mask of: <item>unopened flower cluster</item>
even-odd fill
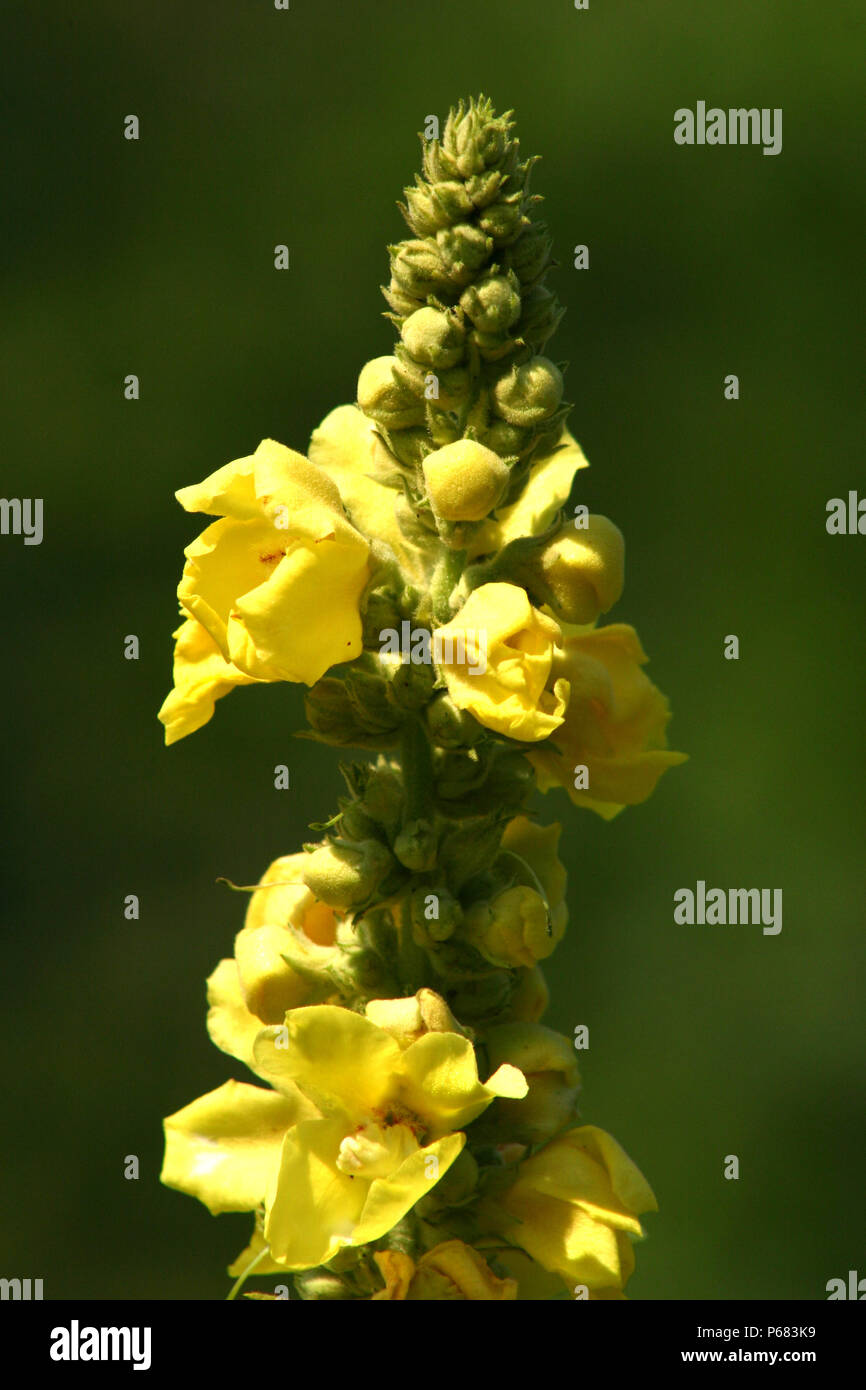
[[[567,930],[566,874],[557,852],[561,826],[537,824],[526,811],[535,790],[556,790],[607,819],[648,797],[664,771],[683,757],[666,747],[667,701],[643,671],[647,659],[631,626],[599,623],[623,591],[624,538],[611,520],[568,505],[584,456],[567,427],[562,370],[543,351],[563,312],[545,283],[552,252],[510,122],[482,98],[452,110],[441,139],[424,143],[423,171],[404,201],[412,237],[390,248],[391,276],[385,295],[398,337],[393,352],[362,367],[355,403],[336,407],[314,433],[306,457],[272,440],[176,495],[185,508],[214,518],[185,551],[172,690],[160,711],[169,744],[201,728],[233,687],[281,680],[305,685],[310,737],[369,753],[342,766],[348,789],[322,838],[270,864],[253,893],[231,957],[220,961],[207,983],[211,1040],[250,1070],[253,1082],[229,1081],[167,1119],[163,1182],[199,1198],[213,1212],[251,1212],[252,1236],[229,1273],[279,1276],[293,1298],[490,1300],[623,1297],[643,1214],[656,1208],[651,1188],[613,1137],[577,1116],[580,1080],[574,1043],[541,1022],[549,996],[541,968]]]

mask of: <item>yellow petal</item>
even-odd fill
[[[409,1297],[424,1298],[424,1290],[416,1287],[423,1282],[423,1275],[428,1270],[447,1279],[454,1288],[458,1297],[473,1301],[512,1301],[517,1298],[518,1282],[512,1278],[501,1279],[495,1276],[481,1253],[459,1240],[450,1240],[439,1244],[425,1254],[419,1262],[416,1284]]]
[[[286,1018],[287,1048],[276,1046],[285,1035],[278,1027],[264,1030],[256,1042],[255,1053],[257,1068],[279,1090],[288,1082],[297,1086],[327,1115],[343,1115],[365,1121],[394,1094],[396,1074],[400,1065],[401,1049],[394,1039],[363,1016],[338,1006],[322,1004],[293,1010]]]
[[[278,1167],[284,1135],[295,1119],[296,1107],[292,1101],[276,1093],[231,1080],[164,1120],[166,1147],[160,1181],[198,1198],[214,1213],[253,1210],[264,1200],[268,1185]]]
[[[252,679],[227,661],[208,631],[190,616],[174,632],[175,645],[173,678],[174,688],[165,699],[158,715],[165,728],[165,741],[168,746],[204,726],[213,715],[215,702],[238,685],[251,683]]]
[[[389,1177],[375,1179],[369,1186],[365,1202],[355,1228],[353,1244],[365,1244],[384,1236],[424,1196],[447,1171],[458,1156],[466,1141],[465,1133],[447,1135],[409,1155]]]
[[[395,464],[378,434],[375,425],[355,405],[344,405],[333,410],[313,434],[309,449],[310,460],[324,470],[336,483],[348,512],[356,527],[370,538],[379,540],[390,546],[407,577],[419,580],[425,571],[419,550],[403,535],[397,520],[399,493],[375,480],[375,475],[383,470],[393,469]]]
[[[207,981],[207,997],[208,1003],[207,1028],[210,1038],[219,1049],[241,1061],[252,1070],[256,1070],[253,1052],[255,1040],[263,1025],[261,1020],[250,1011],[242,994],[236,960],[225,959],[220,962]]]
[[[479,1082],[473,1045],[465,1038],[452,1033],[429,1033],[415,1042],[402,1055],[403,1078],[400,1098],[407,1108],[423,1120],[433,1136],[462,1129],[481,1114],[498,1094],[517,1095],[526,1094],[526,1084],[520,1073],[510,1067],[502,1068],[486,1087]]]
[[[200,483],[179,489],[174,495],[187,512],[200,512],[218,516],[232,516],[241,520],[260,516],[261,509],[255,495],[254,476],[254,456],[250,455],[231,462],[218,469]]]
[[[342,1118],[300,1122],[286,1135],[279,1161],[266,1201],[265,1238],[269,1243],[273,1257],[289,1269],[311,1268],[330,1260],[345,1246],[354,1242],[354,1233],[367,1194],[368,1184],[361,1179],[350,1178],[336,1167],[336,1159],[346,1130]]]
[[[373,1257],[385,1281],[385,1288],[371,1295],[371,1301],[382,1300],[392,1301],[405,1300],[415,1269],[414,1262],[410,1256],[402,1252],[389,1250],[374,1252]]]
[[[290,544],[266,583],[246,593],[234,604],[237,627],[229,630],[229,643],[232,660],[246,669],[257,670],[259,661],[279,679],[312,685],[333,665],[355,659],[362,650],[362,627],[358,604],[368,578],[367,550],[354,545],[345,545],[334,539],[324,538],[316,542]]]
[[[520,537],[538,535],[548,527],[556,514],[568,499],[574,477],[577,471],[588,466],[588,462],[569,430],[564,429],[557,446],[534,461],[522,493],[514,503],[498,512],[493,520],[486,522],[474,538],[469,558],[503,548],[509,542]]]

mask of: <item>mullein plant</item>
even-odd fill
[[[648,797],[662,773],[684,757],[666,748],[667,701],[642,670],[647,659],[631,626],[597,624],[623,591],[623,536],[607,517],[565,512],[575,474],[587,464],[566,423],[562,368],[544,353],[563,311],[546,282],[552,250],[510,120],[482,97],[451,110],[441,139],[423,141],[423,170],[401,206],[412,236],[390,248],[391,280],[384,292],[397,337],[393,353],[363,365],[355,403],[336,407],[313,434],[306,457],[271,439],[176,495],[185,509],[215,518],[185,550],[172,689],[159,714],[171,744],[209,721],[215,701],[239,685],[285,680],[306,685],[307,737],[370,754],[341,766],[348,789],[320,839],[273,862],[254,889],[232,954],[208,978],[208,1033],[217,1047],[248,1066],[257,1084],[231,1080],[167,1118],[163,1183],[197,1197],[212,1212],[252,1212],[251,1240],[230,1268],[235,1293],[249,1274],[279,1276],[277,1297],[346,1300],[623,1298],[643,1214],[657,1207],[649,1184],[613,1137],[577,1116],[580,1081],[573,1041],[541,1023],[549,995],[540,967],[566,932],[565,871],[556,851],[562,827],[538,825],[526,812],[535,789],[563,788],[572,803],[608,818]]]

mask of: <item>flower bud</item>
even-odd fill
[[[494,899],[475,904],[466,912],[465,929],[467,937],[487,960],[500,967],[532,966],[552,953],[564,930],[564,922],[560,921],[558,932],[551,921],[546,903],[539,893],[525,885],[516,885],[498,894]]]
[[[423,424],[424,415],[423,405],[395,376],[396,359],[389,356],[382,356],[367,362],[360,373],[357,390],[358,405],[364,414],[387,428],[399,430],[406,427]]]
[[[549,990],[540,967],[536,965],[531,969],[521,969],[517,971],[517,981],[506,1010],[504,1017],[510,1021],[535,1022],[543,1016],[549,1003]]]
[[[401,317],[410,315],[422,306],[422,300],[406,292],[396,280],[392,277],[388,288],[382,287],[382,292],[390,308],[394,314]]]
[[[504,333],[517,321],[521,312],[521,298],[515,282],[504,276],[494,276],[468,288],[461,297],[460,306],[478,331],[485,333]]]
[[[437,516],[448,521],[481,521],[496,506],[508,481],[509,469],[502,459],[490,449],[472,440],[459,440],[428,455],[423,464],[423,471],[429,499]]]
[[[378,841],[370,839],[351,845],[327,843],[308,855],[303,871],[304,882],[320,901],[345,910],[360,906],[370,897],[392,868],[394,861],[390,851]]]
[[[492,252],[493,240],[476,226],[466,223],[460,223],[452,227],[444,229],[436,233],[436,241],[442,260],[449,269],[452,280],[460,275],[462,271],[477,271],[482,267]]]
[[[438,839],[432,823],[424,819],[410,821],[401,831],[394,843],[394,853],[401,864],[414,872],[425,872],[435,867]]]
[[[530,428],[522,428],[500,419],[493,421],[484,436],[484,443],[502,457],[519,457],[534,445],[536,438],[535,432]]]
[[[576,530],[570,522],[539,555],[540,576],[547,590],[545,597],[558,618],[573,624],[592,624],[600,613],[605,613],[621,598],[624,582],[624,539],[618,527],[606,517],[592,514],[585,530]]]
[[[442,690],[425,709],[424,716],[430,738],[433,743],[442,748],[454,748],[471,746],[483,736],[483,729],[468,711],[460,710],[446,692]]]
[[[463,1036],[467,1035],[442,997],[429,988],[422,988],[413,997],[372,1000],[368,1002],[365,1009],[366,1015],[374,1024],[391,1034],[404,1050],[428,1032],[456,1032]]]
[[[406,240],[391,249],[391,275],[403,292],[423,301],[430,295],[448,286],[449,280],[448,268],[444,263],[436,242],[432,239]]]
[[[515,331],[517,335],[537,349],[541,348],[556,330],[565,312],[554,295],[542,285],[537,285],[523,295],[521,315]]]
[[[535,1144],[544,1141],[560,1131],[574,1113],[575,1101],[581,1086],[573,1046],[567,1038],[542,1025],[534,1023],[508,1023],[493,1028],[483,1036],[492,1069],[507,1062],[519,1068],[527,1077],[529,1093],[518,1102],[503,1100],[497,1101],[495,1116],[513,1141]]]
[[[447,890],[436,885],[419,887],[413,892],[411,902],[411,916],[415,930],[415,939],[421,945],[448,940],[463,921],[463,911],[459,902]]]
[[[562,398],[563,390],[562,375],[554,363],[543,357],[536,356],[519,366],[515,366],[494,384],[493,393],[494,405],[497,413],[510,423],[520,426],[529,426],[546,419],[556,411]]]
[[[425,365],[438,369],[453,367],[462,359],[464,347],[465,331],[453,314],[425,306],[411,315],[402,325],[401,333],[403,341],[412,358]]]
[[[493,238],[498,245],[506,245],[515,240],[525,228],[530,225],[529,219],[522,213],[520,197],[496,203],[484,211],[479,219],[479,225],[483,231]]]
[[[439,230],[463,219],[472,212],[472,202],[462,182],[450,181],[428,184],[418,179],[416,187],[405,189],[407,219],[413,230],[421,237],[433,234]]]
[[[545,227],[540,224],[535,224],[529,229],[511,246],[505,251],[503,257],[504,263],[514,271],[523,285],[532,284],[542,276],[550,264],[552,241]]]

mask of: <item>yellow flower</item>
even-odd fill
[[[302,852],[277,859],[262,876],[260,888],[250,898],[244,926],[235,939],[234,951],[240,985],[247,1007],[265,1024],[281,1022],[287,1010],[307,1001],[310,991],[309,983],[286,962],[284,955],[290,944],[302,947],[312,963],[327,959],[327,950],[335,943],[338,917],[333,909],[317,899],[301,879],[308,856]]]
[[[469,559],[501,549],[511,541],[522,537],[539,535],[551,524],[556,514],[567,502],[576,472],[588,466],[588,461],[569,430],[564,428],[556,444],[540,453],[534,460],[522,492],[515,502],[501,509],[474,534],[468,554]]]
[[[290,1011],[284,1027],[261,1030],[253,1046],[256,1071],[276,1088],[272,1093],[245,1086],[228,1097],[222,1087],[166,1120],[166,1157],[162,1181],[198,1197],[213,1210],[251,1210],[265,1203],[264,1237],[272,1259],[285,1269],[307,1269],[329,1261],[342,1247],[365,1244],[386,1234],[450,1167],[465,1145],[463,1129],[497,1097],[525,1095],[527,1086],[520,1072],[506,1064],[484,1086],[479,1082],[472,1043],[452,1032],[429,1032],[403,1049],[392,1034],[352,1011],[327,1004]]]
[[[513,817],[506,827],[501,839],[501,850],[512,859],[523,860],[541,884],[550,912],[554,935],[561,936],[567,923],[568,913],[566,902],[567,872],[557,853],[562,828],[557,822],[547,826],[538,825],[524,815]]]
[[[495,1276],[481,1254],[460,1240],[454,1239],[442,1243],[427,1251],[416,1263],[409,1255],[395,1251],[376,1252],[374,1258],[385,1281],[385,1288],[371,1296],[373,1300],[422,1300],[511,1301],[517,1297],[517,1280],[510,1278],[501,1279]]]
[[[533,608],[524,590],[510,583],[486,583],[472,592],[457,616],[434,635],[444,659],[439,664],[453,702],[461,709],[467,709],[484,726],[523,742],[536,742],[547,737],[562,724],[568,695],[567,682],[558,680],[548,689],[555,644],[560,638],[560,628],[552,618]]]
[[[622,1289],[634,1267],[631,1239],[644,1235],[637,1216],[657,1209],[655,1197],[639,1170],[610,1135],[592,1125],[576,1128],[551,1141],[519,1167],[514,1182],[504,1193],[485,1202],[483,1218],[545,1269],[560,1276],[569,1285],[585,1284],[591,1294]]]
[[[361,650],[361,618],[357,607],[369,574],[367,540],[347,521],[336,484],[320,469],[292,450],[266,439],[252,456],[229,463],[198,485],[181,489],[176,495],[186,510],[206,512],[220,517],[185,549],[187,560],[177,593],[183,610],[207,631],[225,662],[250,679],[315,683],[331,665],[358,657]]]
[[[326,968],[337,953],[334,943],[340,918],[333,910],[317,900],[299,878],[307,856],[301,853],[281,857],[272,863],[249,900],[244,926],[235,938],[235,957],[221,960],[207,981],[207,1030],[215,1045],[257,1072],[252,1045],[264,1025],[283,1021],[286,1011],[309,1001],[312,986],[308,977],[294,969],[285,958],[287,953],[324,977]],[[332,999],[341,997],[335,984]]]
[[[515,885],[498,894],[494,898],[473,904],[465,913],[464,930],[468,939],[488,961],[503,968],[529,968],[552,953],[564,933],[565,921],[562,917],[555,924],[541,895],[532,888],[525,885]]]
[[[195,618],[187,617],[172,635],[175,640],[173,688],[163,703],[158,717],[165,726],[165,743],[169,745],[202,727],[213,715],[215,701],[238,685],[253,683],[254,678],[243,673],[225,658],[208,631]]]
[[[311,437],[309,459],[335,482],[352,521],[369,539],[381,541],[391,547],[406,577],[421,583],[424,573],[423,557],[401,529],[398,519],[405,509],[405,498],[395,488],[386,486],[377,479],[393,474],[396,462],[379,435],[375,424],[354,405],[343,405],[331,411]]]
[[[615,623],[597,630],[567,636],[555,656],[554,676],[569,683],[570,695],[565,719],[550,745],[528,754],[537,771],[541,790],[562,784],[575,804],[587,806],[609,820],[627,805],[637,804],[648,798],[666,769],[686,761],[686,754],[667,750],[665,731],[670,715],[667,700],[640,668],[648,661],[633,627]],[[574,787],[581,767],[588,769],[588,788]]]

